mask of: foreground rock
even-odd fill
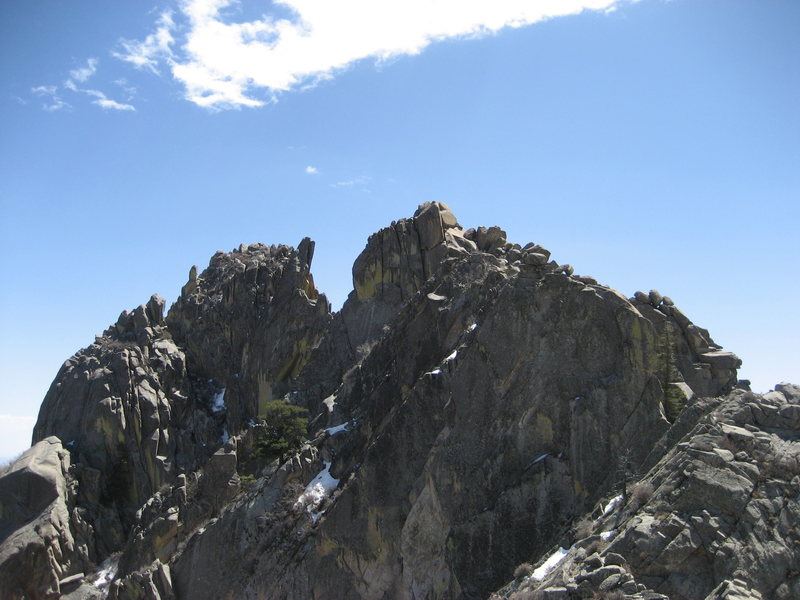
[[[800,597],[800,420],[800,388],[785,384],[762,396],[738,390],[725,397],[699,401],[695,411],[684,416],[695,423],[690,432],[639,481],[631,487],[630,501],[618,503],[592,520],[584,521],[579,529],[592,535],[575,540],[558,566],[542,577],[529,577],[511,584],[493,598],[559,597],[578,598],[618,590],[631,598],[707,599],[791,599]]]
[[[83,575],[83,571],[92,563],[91,538],[80,511],[75,505],[75,484],[69,475],[70,457],[56,437],[49,437],[35,445],[14,462],[0,478],[0,589],[3,600],[19,600],[35,598],[59,598],[64,586]]]

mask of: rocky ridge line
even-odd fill
[[[235,589],[238,597],[460,597],[484,597],[502,585],[519,560],[547,551],[566,525],[606,494],[615,468],[611,456],[627,447],[636,463],[656,462],[672,448],[681,419],[701,397],[723,394],[735,386],[738,361],[656,292],[629,299],[553,260],[542,246],[511,244],[499,227],[463,231],[447,205],[426,202],[416,213],[371,236],[353,268],[354,291],[336,315],[310,278],[313,242],[305,239],[297,249],[256,244],[214,256],[203,274],[194,269],[166,320],[158,297],[128,314],[62,368],[43,405],[34,439],[55,435],[65,442],[72,464],[61,475],[73,482],[76,515],[69,532],[81,529],[85,550],[76,559],[56,562],[35,593],[47,597],[80,584],[73,598],[219,598]],[[261,431],[255,421],[265,402],[282,397],[309,408],[312,418],[311,443],[289,461],[260,465],[252,455]],[[119,565],[114,581],[100,590],[84,576],[110,557]],[[223,565],[229,577],[225,582],[197,575],[216,573]],[[336,483],[319,493],[308,492],[317,480]],[[6,503],[24,502],[22,491]]]

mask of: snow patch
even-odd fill
[[[617,530],[611,530],[603,532],[600,535],[601,539],[605,541],[608,541],[617,535]]]
[[[471,332],[478,328],[478,324],[477,323],[473,323],[468,329],[469,332]]]
[[[604,508],[601,518],[607,516],[613,512],[617,506],[621,503],[623,499],[623,495],[618,495],[613,498],[608,502]]]
[[[347,430],[350,424],[348,421],[342,424],[334,427],[329,428],[325,430],[328,435],[333,436],[343,431]]]
[[[448,362],[453,361],[457,357],[458,351],[456,348],[449,356],[445,358],[443,362]]]
[[[305,507],[315,524],[324,511],[316,511],[317,507],[321,504],[324,499],[334,492],[340,480],[333,478],[330,472],[331,462],[324,461],[325,468],[307,485],[303,493],[300,495],[295,503],[295,508]]]
[[[529,467],[539,463],[545,460],[549,455],[550,454],[546,453],[542,455],[533,460],[529,465]]]
[[[431,375],[433,376],[438,375],[442,373],[442,370],[439,368],[437,368],[433,370],[425,373],[425,375]]]
[[[92,583],[97,589],[105,589],[115,578],[117,574],[119,558],[118,556],[114,558],[108,558],[103,562]]]
[[[211,407],[212,412],[217,413],[224,411],[226,407],[224,399],[226,388],[222,388],[218,393],[216,393],[212,400]]]
[[[552,569],[567,555],[568,551],[562,547],[559,547],[556,551],[551,554],[541,565],[534,570],[530,577],[532,579],[539,581],[543,580]]]
[[[326,407],[329,413],[332,413],[337,403],[335,402],[336,396],[333,394],[323,400],[323,403]]]

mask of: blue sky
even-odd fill
[[[318,286],[339,306],[351,288],[350,267],[370,234],[430,199],[449,203],[464,227],[500,224],[513,242],[541,242],[558,260],[627,294],[656,287],[744,362],[739,374],[763,392],[782,380],[800,381],[797,230],[800,223],[800,3],[793,0],[589,0],[476,2],[287,0],[280,2],[209,0],[98,3],[79,0],[40,2],[12,0],[0,3],[0,279],[0,437],[9,440],[0,457],[26,447],[33,416],[61,363],[127,310],[157,293],[174,302],[192,264],[204,267],[214,251],[252,242],[297,244],[306,234],[318,242],[313,271]]]

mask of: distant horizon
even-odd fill
[[[0,147],[0,276],[9,289],[0,298],[0,438],[10,440],[0,457],[28,445],[32,420],[61,364],[129,310],[158,292],[172,306],[194,263],[203,268],[215,251],[253,242],[296,245],[307,235],[317,242],[312,270],[316,285],[338,309],[351,289],[350,268],[371,234],[431,199],[449,204],[464,228],[498,225],[520,246],[532,240],[552,250],[553,258],[631,297],[636,290],[658,289],[725,348],[744,360],[738,375],[762,393],[781,382],[800,381],[800,323],[792,302],[800,290],[795,273],[800,253],[791,233],[800,225],[800,35],[800,3],[784,0],[762,3],[749,0],[595,0],[440,3],[340,1],[335,4],[247,0],[154,0],[153,5],[53,1],[0,3],[0,48],[8,58],[0,67],[0,110],[5,126]]]

